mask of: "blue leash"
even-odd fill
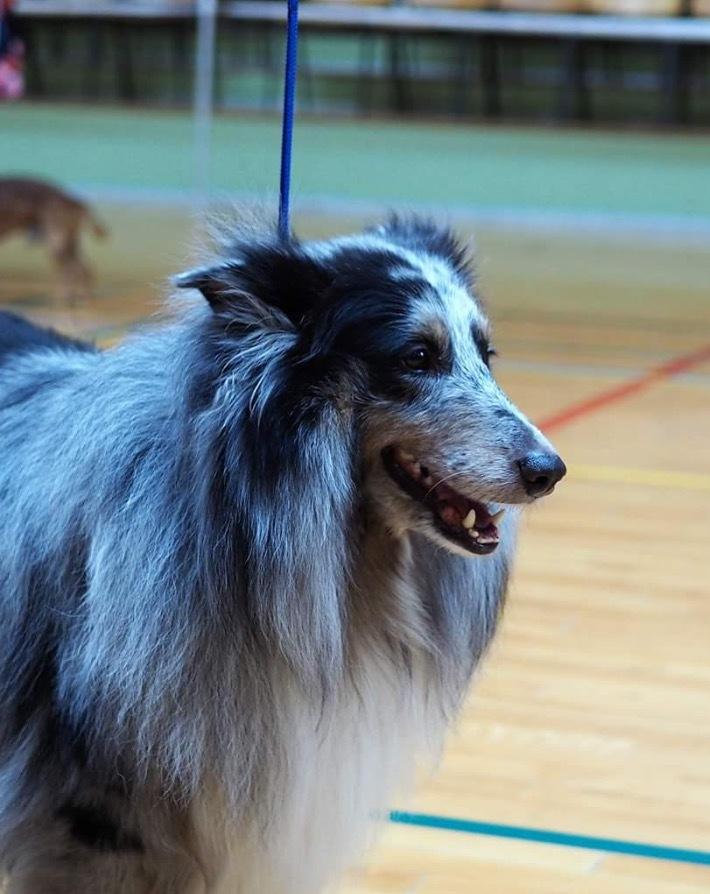
[[[280,236],[286,240],[290,234],[290,226],[289,222],[291,175],[292,147],[297,70],[298,18],[298,0],[288,0],[284,101],[283,109],[279,204],[278,227]]]

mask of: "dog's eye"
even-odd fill
[[[403,362],[406,368],[413,371],[427,371],[432,369],[435,364],[435,359],[433,354],[430,349],[422,345],[418,345],[407,352],[403,358]]]

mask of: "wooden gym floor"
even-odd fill
[[[490,301],[498,350],[497,373],[507,390],[532,418],[545,424],[569,466],[569,476],[553,497],[528,512],[504,625],[451,739],[438,774],[422,783],[412,803],[392,806],[426,815],[427,827],[388,823],[364,867],[350,875],[340,894],[538,894],[700,894],[710,889],[710,787],[710,300],[710,252],[693,245],[483,230],[477,234],[482,289]],[[0,302],[32,317],[110,343],[158,305],[167,273],[179,270],[188,254],[190,220],[172,210],[103,208],[114,234],[110,244],[92,250],[100,280],[96,305],[67,310],[46,300],[49,273],[39,251],[17,242],[0,245]],[[616,841],[696,851],[677,862],[613,854]],[[441,829],[447,817],[523,828],[514,839]],[[533,842],[537,829],[610,839],[595,850]],[[348,221],[320,218],[302,221],[304,234],[346,230]]]

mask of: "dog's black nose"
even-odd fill
[[[556,484],[563,478],[567,470],[565,465],[561,458],[556,453],[533,452],[528,454],[518,462],[525,489],[528,495],[535,498],[543,496],[551,492]]]

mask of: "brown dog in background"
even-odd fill
[[[23,231],[46,244],[58,275],[58,297],[63,301],[72,303],[78,300],[91,298],[93,275],[91,269],[81,257],[80,238],[82,226],[87,225],[98,239],[106,237],[108,231],[85,203],[71,196],[52,184],[41,180],[17,177],[0,178],[0,240],[14,233]]]

